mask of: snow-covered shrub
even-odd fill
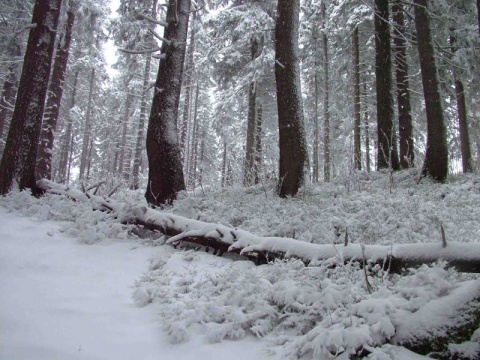
[[[225,259],[213,258],[204,253],[181,253],[173,252],[152,261],[150,269],[137,284],[134,297],[139,305],[143,306],[151,302],[159,303],[164,327],[173,343],[186,341],[201,327],[201,332],[207,341],[213,342],[250,336],[265,337],[270,344],[271,350],[287,358],[321,358],[325,356],[351,355],[363,350],[369,351],[371,359],[388,359],[393,350],[385,345],[395,338],[396,332],[406,326],[405,319],[413,319],[425,309],[436,305],[434,300],[442,299],[463,286],[468,287],[470,280],[461,281],[453,271],[446,271],[442,263],[432,266],[424,266],[403,276],[396,275],[387,280],[376,281],[371,294],[366,287],[364,273],[357,263],[331,268],[324,266],[306,266],[300,261],[280,261],[257,267],[249,262],[231,262]],[[205,273],[202,269],[207,261],[214,262],[215,272]],[[459,352],[463,348],[457,347],[450,350]]]

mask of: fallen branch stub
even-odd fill
[[[365,259],[367,265],[380,264],[384,269],[394,273],[399,273],[403,269],[432,263],[442,260],[446,261],[448,267],[455,267],[459,272],[480,273],[480,243],[470,243],[450,242],[446,248],[442,243],[430,243],[402,244],[389,246],[381,245],[366,245],[363,253],[361,245],[352,243],[335,245],[331,244],[313,244],[300,241],[291,238],[269,237],[258,236],[249,232],[222,225],[195,220],[168,213],[164,213],[142,206],[131,206],[106,198],[85,193],[44,179],[38,182],[37,186],[44,191],[65,196],[76,201],[91,202],[93,209],[112,212],[123,223],[140,225],[147,229],[157,231],[171,237],[166,243],[176,246],[184,242],[213,249],[217,253],[229,252],[238,254],[254,261],[258,264],[265,263],[280,258],[298,258],[306,263],[336,259],[333,263],[355,261],[361,262]]]

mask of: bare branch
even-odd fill
[[[118,48],[118,50],[129,54],[144,54],[156,52],[161,50],[160,46],[155,48],[143,50],[133,50],[121,48]]]
[[[152,29],[148,29],[149,32],[152,33],[153,36],[159,40],[163,42],[166,42],[169,46],[171,42],[172,41],[165,39],[165,38],[161,36],[153,30]]]
[[[168,25],[167,22],[162,21],[158,20],[155,19],[149,16],[142,13],[136,13],[137,17],[148,21],[157,25],[163,26],[165,27]]]

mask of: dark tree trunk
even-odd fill
[[[325,4],[323,1],[321,7],[322,12],[323,24],[323,33],[322,37],[323,43],[323,56],[324,78],[324,127],[323,131],[324,145],[324,182],[330,182],[331,178],[331,165],[330,146],[331,148],[330,139],[330,122],[329,99],[329,64],[328,43],[328,39],[326,29],[325,30],[326,14]]]
[[[368,107],[365,100],[364,120],[365,134],[365,144],[366,164],[366,168],[367,172],[370,172],[371,167],[370,162],[371,164],[370,153],[370,144],[369,123],[369,118]],[[366,99],[367,89],[367,84],[365,79],[364,86],[364,99]]]
[[[300,0],[278,0],[275,33],[275,69],[279,130],[280,165],[279,174],[279,195],[283,197],[296,195],[304,180],[304,170],[308,163],[308,158],[305,137],[302,100],[301,96],[300,73],[298,50],[298,31],[300,4]]]
[[[473,172],[473,162],[471,152],[470,139],[469,135],[467,113],[465,96],[463,83],[455,74],[455,90],[457,103],[457,107],[459,122],[459,129],[461,146],[462,162],[462,168],[464,173],[469,172]]]
[[[254,171],[255,177],[254,181],[256,185],[260,182],[260,178],[262,159],[262,131],[263,113],[263,109],[262,104],[258,104],[256,111],[256,119],[255,142],[255,152]]]
[[[74,77],[70,102],[69,109],[68,119],[68,123],[66,131],[64,136],[64,140],[62,146],[60,164],[60,174],[62,182],[68,182],[69,178],[69,173],[67,177],[68,170],[67,172],[69,161],[69,155],[71,147],[71,143],[73,139],[72,132],[73,134],[73,121],[71,111],[75,107],[76,99],[76,94],[79,75],[79,71],[78,68],[75,72]]]
[[[319,178],[319,132],[318,109],[318,77],[317,70],[318,66],[317,59],[317,50],[316,52],[317,44],[317,40],[315,37],[315,50],[314,54],[315,58],[314,83],[315,92],[314,97],[314,107],[315,105],[314,114],[314,139],[312,159],[313,167],[312,182],[318,182]]]
[[[378,169],[390,168],[394,170],[399,170],[399,162],[397,149],[395,128],[393,122],[394,115],[392,89],[392,76],[391,43],[390,45],[391,38],[389,24],[389,11],[388,0],[375,0],[375,58],[376,85],[377,107],[377,136],[378,140],[377,159],[377,165]]]
[[[392,13],[394,24],[394,36],[396,75],[397,96],[398,110],[399,136],[400,160],[400,167],[404,169],[414,166],[414,145],[409,86],[408,73],[408,65],[406,52],[405,27],[403,8],[401,0],[394,0],[392,6]]]
[[[52,174],[52,158],[55,130],[56,130],[63,92],[63,88],[68,60],[73,28],[75,20],[75,14],[71,11],[67,11],[67,18],[64,33],[57,45],[56,56],[53,68],[45,112],[43,120],[38,151],[36,170],[37,179],[46,178],[51,180]]]
[[[91,69],[89,84],[89,92],[84,131],[82,149],[80,163],[80,170],[79,179],[83,180],[85,173],[87,165],[89,147],[90,141],[92,123],[91,125],[92,112],[93,100],[93,95],[95,75],[95,69]]]
[[[195,31],[194,26],[196,18],[196,11],[192,14],[192,18],[190,40],[185,68],[185,99],[183,109],[183,118],[181,128],[180,147],[181,145],[182,157],[186,164],[187,153],[187,137],[191,100],[191,90],[194,67],[195,38]]]
[[[131,188],[134,189],[139,189],[139,178],[140,168],[144,143],[144,131],[146,115],[147,107],[147,94],[149,85],[149,81],[151,64],[151,58],[150,54],[147,54],[145,65],[144,74],[144,80],[142,88],[141,104],[140,109],[140,114],[136,140],[135,155],[134,159],[133,168]]]
[[[355,169],[361,170],[361,139],[360,135],[361,123],[361,114],[360,91],[360,62],[359,43],[359,39],[358,26],[356,26],[353,33],[353,56],[354,78],[354,165]]]
[[[163,41],[161,53],[166,57],[160,60],[158,75],[155,86],[156,90],[153,100],[147,133],[147,153],[149,164],[149,174],[147,188],[145,196],[149,204],[157,206],[172,202],[176,197],[178,192],[185,189],[185,185],[181,159],[181,153],[176,130],[177,126],[178,109],[183,73],[183,69],[188,28],[188,20],[190,8],[190,0],[169,0],[167,11],[167,25],[164,36],[168,41]]]
[[[199,131],[198,110],[199,90],[199,86],[197,82],[196,87],[194,109],[191,137],[192,142],[191,145],[191,150],[189,162],[189,166],[188,179],[191,187],[195,189],[196,183],[197,162],[198,154]]]
[[[20,81],[18,93],[7,140],[0,167],[0,194],[4,194],[11,190],[13,185],[17,184],[20,189],[31,189],[36,195],[37,191],[36,186],[35,171],[38,143],[41,129],[41,125],[55,42],[55,38],[61,6],[61,0],[37,0],[34,7],[32,21],[36,26],[30,30]]]
[[[253,185],[257,176],[255,173],[255,139],[257,115],[256,113],[257,107],[257,83],[253,80],[249,86],[248,99],[248,111],[247,128],[246,145],[245,152],[246,150],[244,169],[244,186],[249,186]],[[251,41],[251,61],[255,60],[261,53],[263,49],[262,43],[259,39],[253,38]]]
[[[18,68],[17,64],[11,64],[8,69],[7,75],[4,83],[0,100],[0,157],[2,153],[4,145],[3,138],[4,130],[7,124],[7,120],[12,112],[12,105],[15,99],[17,78],[18,77],[17,68]]]
[[[473,172],[473,162],[472,158],[468,124],[466,102],[465,98],[463,82],[461,81],[455,68],[453,68],[453,73],[457,106],[457,110],[459,122],[459,129],[461,149],[462,161],[462,169],[464,173]],[[450,38],[450,42],[452,49],[452,53],[456,53],[456,46],[455,44],[456,40],[453,34],[453,28],[452,30],[452,34]]]
[[[427,145],[425,159],[422,172],[422,176],[428,176],[437,181],[442,182],[446,179],[448,172],[448,152],[446,130],[444,119],[435,57],[430,28],[430,21],[427,8],[427,0],[414,0],[415,23],[417,38],[418,50],[420,61],[423,88],[425,101],[427,120]]]

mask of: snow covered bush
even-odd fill
[[[208,342],[217,342],[227,339],[237,339],[249,336],[265,337],[270,344],[270,351],[290,359],[332,357],[359,354],[363,351],[370,354],[372,359],[381,359],[389,354],[390,348],[383,346],[391,342],[407,342],[417,335],[413,330],[418,326],[430,321],[428,309],[444,306],[441,301],[456,291],[479,287],[480,280],[458,279],[454,272],[445,270],[442,264],[422,267],[403,276],[397,275],[376,282],[370,294],[367,288],[364,273],[357,263],[331,268],[324,265],[306,266],[300,261],[280,261],[257,267],[249,262],[231,262],[226,259],[212,258],[205,253],[188,251],[184,254],[173,252],[152,261],[150,269],[138,283],[134,296],[138,305],[143,306],[152,302],[160,304],[162,322],[173,343],[188,341],[192,334],[202,333]],[[202,269],[210,262],[215,262],[215,273],[205,273]],[[475,350],[465,344],[451,348],[455,352]],[[180,266],[182,256],[189,259],[188,265]],[[454,307],[455,301],[453,297],[448,306]]]

